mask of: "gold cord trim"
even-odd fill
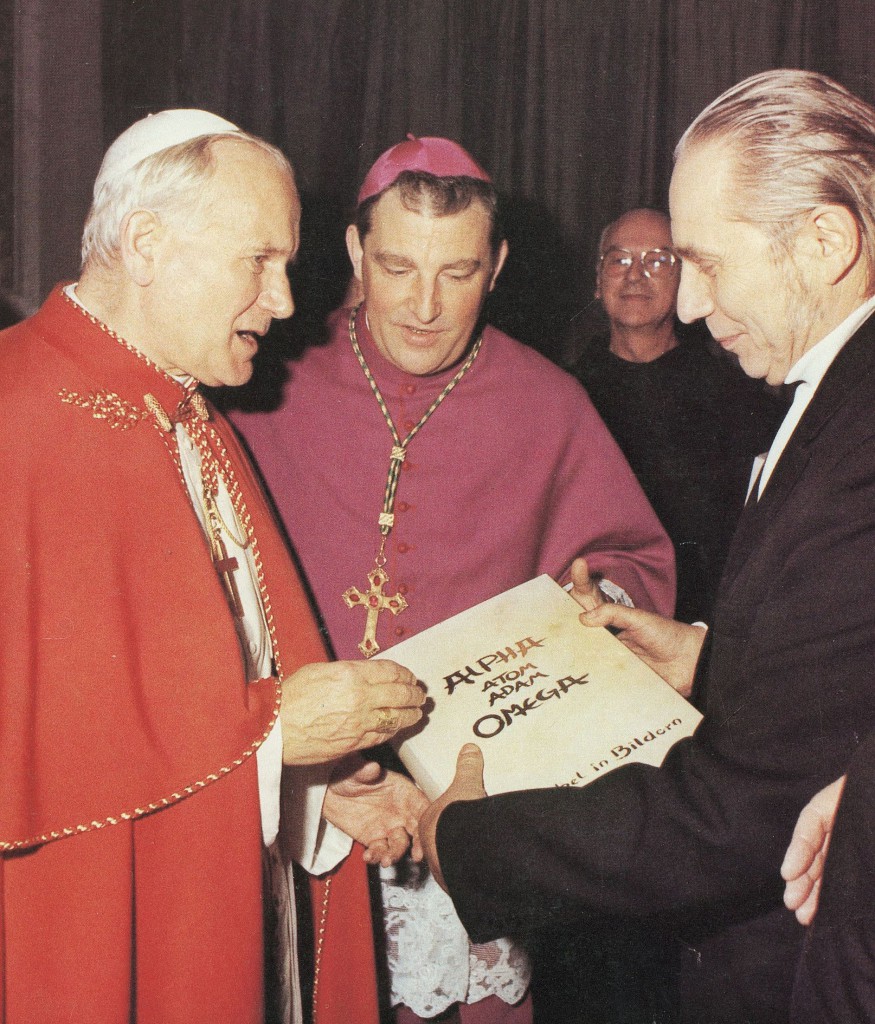
[[[120,344],[134,355],[168,380],[174,380],[174,378],[136,347],[114,331],[102,321],[69,296],[66,291],[62,291],[61,296],[64,301],[94,326]]]
[[[318,1010],[318,996],[322,954],[324,947],[330,896],[332,876],[328,875],[324,882],[324,891],[321,904],[319,925],[317,934],[314,964],[314,973],[312,999],[313,1024],[317,1024]]]
[[[203,778],[157,801],[106,818],[55,830],[28,839],[12,842],[0,842],[0,852],[10,852],[31,847],[136,819],[150,813],[170,806],[203,789],[210,784],[219,780],[244,764],[258,749],[267,738],[275,723],[280,707],[279,691],[269,728],[238,758]]]

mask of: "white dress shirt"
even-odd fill
[[[856,309],[824,338],[803,354],[791,368],[785,379],[786,384],[798,383],[793,401],[775,436],[769,451],[755,460],[748,490],[748,497],[759,473],[757,500],[761,496],[781,455],[819,385],[833,361],[844,346],[875,310],[875,295]]]

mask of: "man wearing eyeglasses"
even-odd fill
[[[770,445],[784,412],[784,405],[728,362],[711,354],[700,331],[681,331],[675,313],[681,265],[672,248],[669,217],[658,209],[631,209],[605,228],[600,239],[596,291],[609,321],[610,332],[595,337],[582,354],[575,371],[620,446],[674,544],[678,582],[676,618],[686,622],[708,620],[732,534],[742,508],[752,459]]]
[[[679,263],[671,247],[670,223],[666,214],[654,209],[635,209],[627,212],[604,229],[600,240],[595,297],[601,301],[610,322],[609,350],[617,357],[633,363],[651,362],[678,345],[675,333],[675,311],[679,274]]]

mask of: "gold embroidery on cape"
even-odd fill
[[[62,388],[57,395],[63,403],[90,411],[94,419],[105,421],[111,429],[129,429],[135,426],[148,415],[146,411],[124,400],[116,393],[100,390],[84,395]]]

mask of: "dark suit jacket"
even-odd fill
[[[697,1022],[785,1021],[803,931],[783,906],[779,867],[800,809],[816,791],[843,773],[857,743],[875,726],[872,675],[875,658],[875,323],[870,320],[847,344],[828,371],[785,450],[760,501],[744,509],[727,563],[693,696],[706,717],[695,736],[676,745],[660,770],[642,766],[622,767],[584,788],[520,792],[448,807],[438,822],[438,849],[443,870],[459,914],[474,941],[542,928],[596,930],[604,913],[655,920],[681,938],[685,952],[678,1003],[685,1019]]]
[[[762,382],[747,377],[740,368],[709,351],[702,336],[689,338],[650,362],[633,363],[611,353],[609,335],[594,338],[574,370],[623,452],[675,548],[677,572],[676,618],[681,621],[711,620],[717,588],[744,500],[753,457],[768,449],[788,406],[768,392]]]
[[[848,771],[848,779],[837,816],[827,859],[818,913],[807,935],[794,994],[793,1024],[866,1024],[875,1020],[875,734],[871,734],[855,755]]]

